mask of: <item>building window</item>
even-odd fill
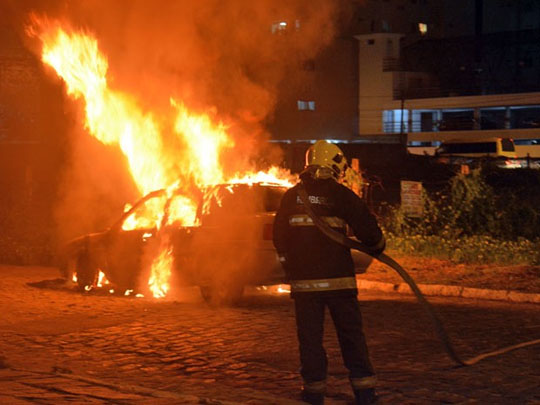
[[[427,33],[428,29],[428,28],[427,24],[423,23],[418,23],[418,32],[419,30],[420,34],[425,35]]]
[[[297,102],[297,106],[298,110],[303,111],[314,111],[315,109],[315,101],[310,101],[298,100]]]
[[[408,132],[408,126],[409,110],[394,109],[396,110],[387,110],[383,111],[383,131],[386,133],[399,133],[404,132]]]
[[[277,21],[279,22],[274,22],[271,26],[271,30],[272,34],[276,34],[283,33],[287,30],[288,25],[286,21]]]

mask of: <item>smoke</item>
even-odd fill
[[[82,2],[34,2],[36,12],[43,10],[50,16],[71,21],[72,26],[86,28],[96,34],[100,47],[109,58],[109,73],[112,85],[136,94],[150,106],[166,106],[170,96],[182,100],[192,108],[217,108],[220,114],[245,124],[260,123],[271,111],[276,101],[275,88],[288,70],[298,68],[301,62],[312,57],[328,44],[333,35],[338,2],[330,0],[260,0],[256,2],[245,0],[231,0],[224,2],[219,0],[183,1],[158,0],[150,2],[146,0],[89,0]],[[279,22],[288,24],[280,27]]]
[[[5,0],[12,22],[17,21],[22,36],[30,13],[69,22],[71,27],[87,30],[96,36],[101,51],[107,57],[109,66],[107,77],[110,88],[132,95],[144,111],[171,114],[170,98],[180,101],[192,110],[208,113],[228,126],[228,132],[234,138],[235,146],[224,159],[230,172],[245,166],[247,161],[278,160],[279,156],[275,151],[269,151],[264,123],[271,116],[277,101],[277,87],[290,71],[302,71],[303,62],[312,58],[333,40],[340,2],[333,0],[201,0],[197,1],[143,0],[40,0]],[[77,228],[75,218],[86,218],[84,229],[106,220],[96,218],[97,213],[133,196],[133,191],[122,173],[126,164],[110,161],[119,157],[80,135],[83,119],[70,137],[71,151],[61,193],[62,199],[58,210],[60,223],[71,223],[70,228]],[[99,203],[109,191],[111,204],[102,208]],[[25,38],[30,47],[38,55],[37,43]],[[62,234],[76,233],[70,229]],[[73,102],[66,96],[66,103]]]
[[[40,3],[48,7],[43,10],[52,17],[68,20],[73,26],[86,28],[97,36],[100,48],[108,58],[110,86],[132,94],[148,109],[168,109],[170,97],[182,101],[191,109],[204,111],[215,109],[218,118],[231,125],[230,131],[238,138],[237,147],[245,154],[254,152],[260,137],[264,138],[264,129],[261,124],[272,112],[277,100],[276,87],[290,69],[301,70],[302,62],[313,57],[330,42],[333,36],[338,4],[335,0],[203,0],[198,1],[140,0],[88,0],[61,2],[35,2],[36,10],[40,12]]]
[[[171,96],[184,101],[190,108],[204,108],[215,107],[221,115],[247,124],[261,121],[268,115],[276,101],[274,90],[288,69],[297,67],[301,61],[314,55],[329,42],[333,34],[334,2],[327,0],[302,0],[290,1],[260,0],[256,2],[243,0],[167,1],[126,0],[116,1],[93,0],[73,3],[69,9],[76,24],[86,26],[95,32],[104,51],[109,56],[110,70],[115,84],[124,89],[135,92],[154,107],[167,102]],[[287,29],[273,33],[272,24],[287,22]]]

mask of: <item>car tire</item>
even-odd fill
[[[98,270],[92,257],[86,249],[77,256],[76,264],[76,268],[77,284],[81,290],[85,290],[89,286],[95,286],[98,278]]]
[[[244,286],[240,284],[230,283],[225,283],[218,286],[214,285],[210,286],[200,286],[201,295],[206,302],[211,305],[234,305],[238,303],[241,299],[243,294]]]

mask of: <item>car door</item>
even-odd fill
[[[111,228],[106,243],[107,267],[107,276],[110,282],[123,290],[131,290],[144,291],[148,282],[150,264],[158,252],[154,242],[163,213],[167,198],[165,193],[156,192],[143,198],[124,214],[120,221]]]

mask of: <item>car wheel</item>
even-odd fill
[[[201,295],[206,302],[212,305],[233,305],[238,303],[242,297],[244,288],[244,286],[240,284],[229,283],[225,283],[218,286],[214,285],[210,286],[200,286]]]
[[[77,283],[80,289],[84,290],[88,286],[93,286],[96,284],[98,276],[98,270],[89,252],[85,250],[78,255],[76,263],[76,269]]]

